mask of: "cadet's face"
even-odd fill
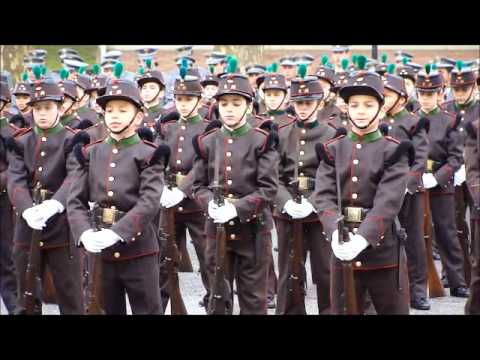
[[[445,69],[438,69],[439,72],[442,76],[443,80],[445,84],[448,84],[450,79],[450,75],[448,71]]]
[[[463,104],[468,101],[468,100],[473,98],[473,96],[469,96],[473,93],[473,85],[469,86],[461,86],[452,88],[455,101],[460,104]]]
[[[294,66],[288,65],[281,65],[280,68],[280,73],[285,76],[289,80],[295,77],[296,73],[296,69]]]
[[[407,93],[409,97],[413,94],[415,89],[415,85],[412,79],[408,78],[405,78],[405,84]]]
[[[313,113],[318,104],[318,100],[306,100],[304,101],[294,101],[293,104],[296,113],[300,119],[301,121],[305,121],[314,116],[316,116],[317,115]]]
[[[335,65],[335,66],[339,67],[341,66],[341,62],[344,58],[348,58],[348,52],[332,52],[332,60]]]
[[[157,96],[157,95],[161,95],[160,92],[160,86],[158,83],[154,82],[147,82],[142,85],[140,92],[141,97],[143,101],[148,103],[154,101]]]
[[[348,109],[348,107],[346,103],[344,101],[340,96],[337,96],[335,105],[339,108],[342,113],[346,113]]]
[[[329,97],[331,97],[330,88],[331,90],[331,85],[329,82],[322,79],[319,79],[319,82],[322,88],[324,94],[324,98],[326,99]]]
[[[37,126],[42,129],[46,129],[50,128],[55,125],[57,119],[60,114],[60,104],[56,102],[48,100],[49,101],[43,101],[33,104],[33,115],[34,121]]]
[[[214,73],[217,74],[222,73],[224,70],[224,63],[217,63],[219,64],[215,64],[214,69]]]
[[[378,116],[367,129],[360,129],[360,128],[368,125],[372,120],[376,116],[380,106],[378,101],[375,97],[368,95],[354,95],[349,98],[348,106],[348,110],[350,117],[354,122],[352,125],[356,132],[362,133],[366,133],[370,132],[374,130],[378,127]]]
[[[137,112],[137,109],[131,102],[123,100],[111,100],[106,104],[105,111],[105,123],[109,129],[115,132],[120,131],[131,122],[133,118]],[[142,113],[140,110],[137,115]]]
[[[105,68],[104,70],[103,68],[103,74],[106,76],[111,78],[112,76],[113,78],[113,69],[109,68]]]
[[[74,110],[72,104],[73,106],[74,101],[69,97],[65,96],[64,99],[64,101],[62,103],[62,108],[61,106],[62,113],[67,115],[71,113]]]
[[[285,91],[279,90],[275,90],[271,89],[273,90],[265,90],[264,93],[264,98],[265,104],[268,110],[279,110],[284,107],[287,102]]]
[[[83,90],[81,87],[77,86],[77,95],[78,99],[82,99],[82,98],[85,94],[84,88]]]
[[[393,91],[390,90],[385,88],[384,91],[385,103],[384,101],[383,109],[385,112],[389,112],[396,113],[396,111],[403,107],[403,106],[405,102],[403,99],[399,99],[400,97],[398,94]]]
[[[249,82],[251,87],[254,89],[256,89],[257,88],[256,81],[260,74],[249,74],[248,77]]]
[[[22,95],[16,95],[15,99],[17,107],[22,111],[26,110],[27,106],[28,107],[27,103],[30,101],[30,96]]]
[[[437,105],[438,98],[439,94],[439,92],[425,92],[419,91],[417,92],[418,96],[418,100],[420,104],[422,109],[428,112],[434,109]]]
[[[219,107],[219,111],[221,119],[226,126],[233,128],[239,125],[245,114],[248,107],[247,99],[242,96],[238,95],[225,95],[220,97],[218,101]]]
[[[176,95],[175,98],[175,102],[177,110],[180,114],[183,117],[190,116],[188,117],[194,116],[196,115],[198,111],[198,107],[200,106],[199,98],[194,96],[180,95]]]
[[[203,89],[204,97],[207,97],[205,98],[210,99],[217,93],[218,89],[218,87],[214,85],[208,85]]]

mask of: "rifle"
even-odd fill
[[[29,259],[26,270],[25,277],[25,289],[24,293],[25,313],[28,315],[38,314],[38,309],[36,309],[36,298],[40,298],[40,290],[37,285],[41,282],[40,274],[42,257],[41,253],[40,244],[42,237],[42,230],[32,230],[32,239],[30,249]],[[33,199],[36,206],[42,202],[41,193],[41,186],[38,181],[33,191]],[[40,313],[41,315],[41,308]]]
[[[290,239],[289,244],[289,256],[288,269],[287,290],[286,313],[290,308],[305,307],[304,300],[305,295],[303,269],[303,226],[301,221],[293,220],[293,235]],[[296,156],[293,180],[288,183],[292,189],[292,197],[295,202],[300,204],[302,200],[302,194],[300,188],[300,181],[298,173],[298,167],[300,147],[300,139],[297,135],[296,142]]]
[[[188,315],[187,311],[181,295],[180,287],[179,286],[178,269],[181,259],[180,253],[177,246],[175,238],[175,211],[174,207],[161,210],[166,212],[168,234],[164,232],[162,228],[159,229],[159,236],[162,241],[166,241],[166,251],[164,259],[166,265],[168,280],[168,285],[171,308],[171,315]],[[167,185],[169,189],[176,186],[175,175],[168,172],[167,177]]]
[[[424,198],[424,237],[426,244],[427,268],[428,273],[427,275],[429,298],[444,297],[445,295],[444,289],[439,276],[436,269],[433,257],[432,250],[432,231],[431,214],[429,196],[429,191],[425,189]]]
[[[468,287],[471,279],[471,260],[470,258],[468,240],[469,236],[469,232],[465,222],[465,211],[466,207],[465,198],[465,193],[468,192],[465,182],[461,186],[455,187],[456,221],[458,238],[460,243],[464,260],[464,266],[465,280]]]
[[[91,286],[91,290],[89,296],[86,312],[89,315],[105,315],[105,312],[103,304],[102,277],[102,263],[101,254],[95,254],[89,253],[87,261],[92,264],[91,279],[89,286]],[[91,210],[91,224],[95,231],[100,231],[95,220],[94,210]]]
[[[341,261],[342,267],[342,273],[344,289],[344,293],[346,312],[349,315],[358,315],[359,311],[356,293],[353,265],[352,266],[352,261]],[[348,227],[345,226],[345,216],[343,215],[340,176],[340,169],[338,165],[338,160],[335,161],[336,173],[337,197],[338,216],[336,221],[339,239],[339,244],[350,241]],[[339,157],[338,151],[336,158],[337,160]]]
[[[229,281],[225,278],[226,268],[225,253],[226,255],[226,232],[224,224],[216,223],[216,241],[215,274],[212,299],[209,302],[208,315],[231,315],[233,310],[232,295],[232,290]],[[216,139],[216,154],[214,166],[214,178],[213,185],[209,187],[213,191],[214,197],[214,201],[217,206],[224,206],[224,190],[219,181],[220,175],[220,157],[222,153],[221,148],[221,140],[219,135]]]

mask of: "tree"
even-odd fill
[[[247,45],[216,45],[214,48],[215,51],[221,51],[227,54],[231,55],[235,55],[238,59],[240,68],[243,69],[250,64],[263,64],[264,46],[260,45],[253,45],[255,46]]]
[[[24,69],[23,64],[23,59],[30,49],[29,45],[0,45],[0,67],[1,71],[6,71],[10,73],[12,78],[12,81],[15,82],[19,81],[22,73]]]

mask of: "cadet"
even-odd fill
[[[213,97],[217,93],[218,89],[219,78],[215,74],[215,69],[213,65],[209,66],[210,73],[205,79],[200,82],[203,88],[202,95],[202,107],[198,110],[202,117],[209,121],[212,121],[218,119],[218,105]]]
[[[318,109],[323,98],[323,91],[320,83],[315,76],[305,77],[306,67],[302,64],[299,68],[299,77],[292,79],[290,91],[291,96],[290,100],[293,104],[297,117],[279,128],[279,152],[280,156],[278,193],[275,198],[274,216],[278,237],[279,274],[277,314],[306,314],[304,301],[300,304],[291,305],[290,299],[291,293],[290,285],[292,273],[290,262],[293,243],[292,238],[293,222],[300,222],[302,226],[301,240],[304,254],[298,254],[303,268],[309,250],[312,273],[312,281],[316,284],[318,308],[320,314],[328,314],[330,310],[330,275],[329,266],[331,251],[328,243],[322,233],[322,227],[313,207],[310,196],[314,189],[316,171],[318,167],[318,159],[315,152],[315,144],[319,142],[325,142],[335,136],[335,130],[329,125],[318,120]],[[302,196],[301,204],[294,201],[295,187],[289,184],[294,180],[298,180],[298,189]],[[303,278],[299,280],[303,288],[306,283],[306,271],[303,269]],[[296,170],[298,168],[298,179],[295,179]]]
[[[18,124],[22,127],[28,127],[32,126],[33,122],[32,109],[28,104],[30,100],[31,92],[31,84],[27,83],[28,79],[28,75],[26,72],[22,74],[22,82],[17,83],[12,92],[15,97],[16,106],[19,112],[18,113],[23,119],[24,124]]]
[[[411,141],[415,151],[415,159],[408,174],[405,198],[399,216],[400,223],[405,229],[407,236],[406,249],[409,277],[411,307],[421,310],[429,310],[430,306],[427,299],[427,275],[426,250],[422,222],[424,211],[424,199],[425,193],[422,183],[422,176],[425,170],[429,151],[427,134],[429,127],[428,119],[420,119],[405,109],[408,97],[404,78],[394,75],[395,65],[390,63],[387,69],[388,73],[384,76],[384,95],[385,99],[384,108],[386,115],[382,121],[381,127],[386,128],[386,133],[400,141]]]
[[[261,78],[263,85],[262,89],[266,108],[266,112],[260,114],[260,116],[271,120],[280,127],[291,122],[295,117],[287,113],[286,109],[289,103],[289,97],[286,79],[283,75],[275,72],[266,74]]]
[[[101,253],[102,261],[102,274],[101,283],[106,314],[126,314],[126,294],[128,296],[133,314],[162,314],[159,284],[159,249],[156,231],[152,221],[159,210],[161,194],[163,187],[164,156],[169,155],[165,145],[158,148],[152,143],[141,140],[135,129],[142,122],[143,112],[137,84],[128,80],[113,79],[107,85],[105,94],[97,99],[98,104],[105,110],[105,123],[111,134],[105,139],[83,147],[76,146],[74,152],[80,165],[76,175],[75,183],[68,198],[68,213],[74,238],[91,253]],[[89,202],[94,202],[92,217],[89,212]]]
[[[171,189],[165,186],[162,193],[161,204],[163,208],[175,208],[175,239],[180,249],[186,247],[186,232],[188,228],[199,262],[201,277],[206,292],[202,304],[206,307],[210,293],[209,288],[208,277],[205,266],[205,250],[206,246],[205,225],[205,216],[201,207],[194,201],[192,189],[194,175],[192,171],[195,152],[192,143],[194,137],[203,133],[208,125],[208,121],[202,118],[198,111],[201,105],[202,86],[198,77],[187,75],[187,67],[181,67],[179,76],[174,85],[174,98],[177,111],[180,115],[180,119],[161,123],[158,132],[162,142],[169,146],[172,152],[169,163],[168,173]],[[161,266],[160,281],[162,301],[165,309],[169,299],[167,272]],[[161,211],[161,225],[167,224],[166,211]]]
[[[332,56],[332,60],[334,67],[335,73],[340,72],[342,72],[343,69],[341,65],[343,59],[349,59],[350,55],[350,50],[348,45],[334,45],[331,50]]]
[[[405,84],[408,96],[408,99],[406,107],[407,111],[411,112],[415,112],[419,110],[420,106],[418,101],[415,96],[415,90],[416,72],[412,67],[408,65],[408,58],[405,57],[401,65],[396,68],[396,74],[405,79]]]
[[[227,241],[225,259],[227,271],[226,276],[231,288],[234,278],[236,283],[241,314],[267,314],[267,287],[268,271],[270,263],[272,218],[270,208],[271,202],[277,190],[277,168],[278,154],[275,147],[274,132],[269,133],[257,128],[253,128],[247,120],[247,112],[253,99],[253,90],[249,84],[247,77],[237,73],[229,73],[222,76],[219,83],[219,90],[215,96],[219,106],[220,117],[223,124],[220,129],[214,129],[194,139],[195,149],[197,154],[194,166],[194,177],[193,191],[195,199],[209,216],[206,223],[207,246],[206,251],[206,262],[211,291],[210,304],[215,295],[213,287],[215,276],[216,258],[216,223],[224,224]],[[222,207],[214,203],[211,187],[215,181],[215,175],[219,175],[218,182],[222,186],[225,203]],[[215,160],[222,164],[219,173],[214,174]],[[236,66],[229,64],[231,70]]]
[[[84,310],[81,294],[81,273],[78,250],[71,247],[71,236],[66,214],[66,200],[72,183],[75,164],[70,151],[74,131],[60,123],[61,103],[64,97],[58,85],[52,81],[41,80],[41,69],[37,66],[34,70],[37,81],[33,83],[32,95],[29,105],[33,107],[34,126],[18,133],[12,140],[8,173],[8,193],[16,215],[14,239],[14,254],[18,291],[18,297],[16,313],[24,313],[25,277],[32,239],[32,230],[40,231],[41,267],[47,266],[51,271],[61,314],[83,314]],[[34,204],[32,191],[39,188],[42,195],[42,203]],[[44,273],[42,268],[39,277]],[[41,306],[37,311],[41,313]]]
[[[68,80],[69,72],[63,68],[60,72],[61,79],[58,84],[60,89],[63,93],[62,110],[62,114],[60,118],[60,122],[65,126],[69,126],[71,128],[76,128],[82,120],[76,111],[78,107],[78,103],[76,83],[71,80]]]
[[[468,293],[465,280],[464,265],[455,222],[454,174],[462,165],[463,139],[462,134],[459,130],[460,120],[438,106],[437,98],[440,94],[443,83],[441,75],[427,64],[424,71],[418,73],[416,83],[418,98],[421,108],[415,113],[420,117],[428,118],[431,126],[428,135],[429,141],[429,151],[426,171],[422,177],[424,188],[429,190],[428,193],[436,240],[442,259],[442,265],[445,270],[452,296],[467,297]]]
[[[331,123],[335,128],[338,122],[338,118],[341,113],[340,109],[335,105],[336,101],[335,99],[336,95],[333,90],[335,83],[335,75],[334,70],[329,66],[331,66],[328,62],[328,57],[324,56],[322,59],[322,65],[317,68],[315,75],[319,79],[324,95],[320,111],[318,113],[318,119],[321,121],[325,121]],[[348,64],[348,60],[344,59],[346,60]]]
[[[348,105],[348,111],[351,123],[351,129],[346,136],[340,136],[318,147],[319,156],[322,158],[316,176],[315,190],[311,197],[332,247],[334,255],[331,268],[331,297],[333,314],[345,313],[345,292],[342,271],[342,262],[351,262],[353,267],[354,288],[360,312],[363,313],[364,296],[367,290],[378,314],[409,314],[408,283],[404,266],[405,254],[395,234],[395,219],[401,207],[403,200],[406,186],[409,166],[408,153],[411,143],[401,143],[390,137],[384,137],[378,128],[379,116],[384,100],[383,81],[377,73],[363,71],[366,60],[364,56],[360,56],[358,61],[359,71],[353,74],[348,84],[340,89],[339,94]],[[345,224],[348,228],[347,239],[340,244],[337,222],[340,213],[345,215]],[[341,197],[341,209],[338,208],[337,195]],[[336,191],[341,188],[341,195]]]

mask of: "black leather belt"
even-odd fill
[[[343,212],[344,217],[344,221],[350,223],[361,223],[365,218],[370,209],[366,209],[361,207],[344,207]]]
[[[110,227],[121,219],[126,213],[121,211],[114,208],[103,208],[99,206],[96,206],[93,211],[94,211],[94,216],[95,222],[98,227]]]

